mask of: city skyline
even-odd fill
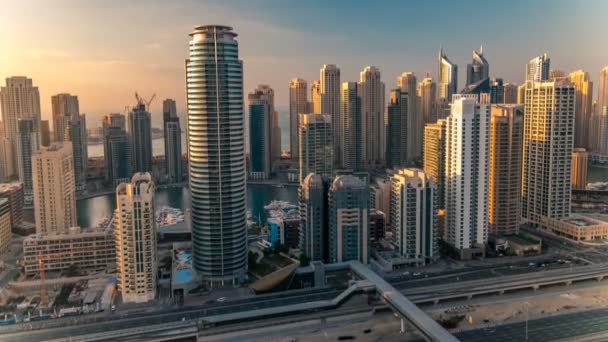
[[[126,7],[115,1],[92,1],[84,3],[66,0],[50,4],[34,0],[18,4],[12,2],[0,17],[0,50],[6,51],[0,58],[0,78],[22,75],[32,78],[41,91],[42,119],[51,119],[50,96],[67,91],[80,97],[81,113],[87,113],[92,124],[99,122],[102,115],[112,112],[122,112],[125,106],[132,104],[133,92],[137,90],[148,96],[155,92],[159,98],[176,98],[180,115],[185,114],[184,60],[187,56],[184,37],[195,25],[202,23],[222,23],[234,27],[243,40],[243,50],[245,90],[250,91],[258,84],[269,84],[276,92],[276,106],[284,117],[288,103],[288,83],[291,78],[300,77],[311,82],[317,78],[319,68],[324,64],[335,64],[341,69],[343,81],[356,81],[359,71],[366,66],[374,65],[381,69],[384,83],[391,84],[404,71],[413,71],[420,80],[429,71],[436,81],[436,54],[440,44],[453,62],[465,70],[471,51],[483,45],[484,55],[492,66],[491,77],[501,77],[507,82],[522,83],[524,76],[520,66],[534,56],[547,52],[557,63],[552,66],[567,71],[585,69],[596,83],[603,64],[600,58],[608,53],[608,49],[583,37],[590,37],[601,28],[601,14],[608,8],[608,4],[597,2],[593,6],[567,2],[546,6],[542,1],[533,3],[487,4],[477,1],[468,1],[468,6],[439,1],[428,4],[395,3],[373,8],[366,6],[346,6],[340,1],[329,4],[317,2],[279,4],[275,1],[262,1],[255,4],[239,1],[225,3],[213,1],[202,4],[180,2],[175,4],[135,2]],[[400,15],[406,13],[415,13],[409,21],[402,22],[403,30],[412,33],[395,37],[384,34]],[[510,31],[492,28],[497,21],[512,22],[511,18],[522,18]],[[49,15],[35,16],[34,20],[20,20],[33,5]],[[585,25],[550,25],[566,18],[585,18]],[[161,123],[162,103],[157,101],[152,104],[153,123]],[[477,20],[458,21],[459,29],[451,30],[457,17],[467,15]],[[53,36],[53,40],[41,41],[37,35],[41,30]],[[362,32],[357,23],[370,17],[371,24]],[[541,19],[526,14],[535,12],[535,8],[545,11]],[[597,51],[593,54],[569,54],[573,51]],[[462,89],[466,78],[461,75],[457,89]],[[342,19],[326,20],[335,17],[340,10]],[[59,21],[70,22],[70,25],[55,25]],[[430,15],[434,18],[431,26],[426,20]],[[270,43],[259,44],[260,36]],[[519,41],[520,34],[526,34],[527,39]],[[444,8],[439,13],[435,9],[439,4]],[[145,9],[147,16],[136,16]]]

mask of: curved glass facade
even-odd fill
[[[189,58],[186,62],[188,126],[189,180],[192,197],[192,233],[194,257],[193,266],[204,281],[212,286],[235,283],[244,276],[247,268],[246,189],[243,98],[243,76],[242,63],[238,58],[238,45],[232,28],[223,26],[199,26],[191,34]]]

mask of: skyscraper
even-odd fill
[[[576,92],[575,123],[574,146],[576,147],[589,148],[590,127],[590,123],[592,119],[593,87],[593,82],[591,81],[587,72],[583,70],[577,70],[569,73],[569,79],[575,86]]]
[[[340,113],[340,70],[335,64],[324,64],[320,71],[320,83],[319,90],[321,105],[321,109],[320,113],[330,115],[333,131],[332,135],[333,139],[334,153],[333,158],[336,165],[342,165],[342,154],[341,156],[342,147],[340,143],[342,139],[341,134],[343,129],[341,124]]]
[[[180,119],[177,115],[175,99],[165,99],[163,102],[163,116],[165,151],[165,166],[167,177],[167,181],[170,183],[177,183],[181,182],[183,173],[182,168],[182,158],[181,135]]]
[[[500,104],[504,103],[504,99],[505,91],[504,87],[503,80],[502,78],[495,78],[490,81],[490,103],[495,104]]]
[[[483,49],[484,48],[480,47],[479,51],[473,51],[472,56],[472,63],[467,65],[467,85],[477,83],[485,79],[489,78],[489,64],[483,55]]]
[[[40,135],[38,126],[38,122],[36,118],[23,118],[18,120],[18,135],[16,141],[16,151],[17,167],[19,179],[24,185],[24,197],[26,203],[31,204],[33,199],[32,155],[40,149]]]
[[[410,158],[408,146],[410,142],[408,135],[412,131],[408,129],[410,122],[408,115],[410,115],[409,100],[410,95],[398,88],[391,90],[390,94],[389,103],[386,110],[387,116],[387,133],[386,156],[386,164],[387,168],[394,168],[403,167],[409,164]]]
[[[331,117],[326,114],[300,114],[300,123],[299,133],[300,141],[299,143],[300,147],[300,182],[310,173],[315,173],[323,177],[328,178],[332,177],[333,167],[333,151],[334,151],[332,134]]]
[[[550,59],[546,53],[530,60],[526,66],[526,81],[544,81],[549,80],[550,76]]]
[[[10,207],[11,219],[11,227],[18,227],[22,224],[23,220],[23,210],[24,198],[23,183],[16,181],[15,182],[5,183],[0,183],[0,198],[4,198],[8,199]]]
[[[321,113],[321,101],[320,84],[320,80],[316,80],[311,83],[311,100],[310,105],[309,112],[316,113]]]
[[[470,258],[471,254],[484,253],[484,247],[488,237],[488,219],[487,215],[488,203],[488,148],[490,113],[490,106],[485,103],[479,103],[476,96],[468,97],[455,97],[451,109],[451,113],[446,120],[445,173],[445,241],[460,253],[460,257],[464,259]]]
[[[289,83],[289,96],[290,118],[290,151],[292,160],[297,160],[299,156],[299,139],[298,135],[299,129],[299,114],[309,113],[308,93],[307,82],[300,78],[293,78]]]
[[[525,83],[520,85],[517,88],[517,104],[525,104],[525,93],[526,85]]]
[[[441,46],[439,50],[438,65],[438,99],[443,99],[443,101],[452,102],[452,95],[457,92],[457,85],[458,81],[457,76],[458,72],[457,65],[453,64],[447,57],[444,53]]]
[[[523,139],[523,105],[492,105],[491,112],[489,148],[489,192],[488,213],[489,229],[491,234],[509,234],[518,232],[521,215],[520,205],[521,189],[521,155]]]
[[[53,140],[56,142],[61,142],[66,140],[66,130],[72,117],[74,114],[78,115],[80,114],[78,97],[77,96],[65,93],[61,93],[51,97],[52,107],[53,131]]]
[[[237,36],[231,27],[210,25],[197,27],[190,35],[190,56],[186,61],[188,112],[189,183],[192,196],[192,213],[193,267],[206,283],[212,286],[236,283],[245,275],[247,268],[247,225],[245,141],[245,123],[243,109],[243,62],[239,60]]]
[[[151,115],[147,110],[145,103],[143,101],[139,100],[137,105],[129,112],[129,133],[131,152],[133,167],[133,172],[152,172],[152,153],[151,120]]]
[[[322,261],[326,260],[327,237],[328,212],[327,203],[327,188],[324,181],[320,175],[313,173],[309,173],[300,184],[299,191],[300,225],[299,234],[299,247],[301,251],[306,257],[312,261]]]
[[[417,94],[417,82],[416,77],[413,72],[403,72],[397,79],[397,84],[401,92],[407,94],[407,125],[406,129],[407,143],[407,159],[411,161],[415,161],[420,159],[422,155],[422,147],[424,120],[420,106],[420,99]]]
[[[539,224],[542,217],[546,217],[558,219],[568,217],[570,213],[571,195],[571,163],[573,144],[576,91],[574,85],[566,81],[552,82],[533,82],[527,81],[526,85],[524,115],[524,132],[522,170],[522,218],[534,224]]]
[[[11,227],[11,219],[10,204],[8,198],[0,198],[0,255],[2,255],[9,250],[12,238]]]
[[[17,76],[19,77],[11,77],[6,79],[6,86],[0,88],[0,102],[2,115],[2,119],[4,127],[4,136],[13,143],[18,133],[18,120],[24,118],[36,118],[39,122],[41,113],[40,108],[40,99],[38,87],[34,86],[31,78]]]
[[[0,140],[0,183],[9,180],[15,174],[14,159],[14,154],[13,143],[6,138],[1,137]]]
[[[362,133],[362,158],[365,169],[372,169],[380,167],[384,165],[386,139],[384,118],[385,108],[385,86],[381,79],[380,70],[373,66],[367,66],[360,74],[360,80],[358,84],[358,93],[361,98]]]
[[[425,124],[434,122],[437,120],[436,103],[436,84],[431,77],[427,75],[418,85],[417,94],[420,98],[421,115]]]
[[[62,233],[67,232],[69,228],[77,225],[76,216],[76,204],[74,168],[72,146],[71,141],[52,144],[35,153],[32,158],[34,203],[36,227],[36,233]]]
[[[393,235],[393,244],[397,247],[399,254],[406,258],[409,264],[423,265],[436,260],[439,256],[437,241],[437,216],[438,208],[437,187],[433,180],[420,169],[400,169],[392,176],[391,199],[391,213],[390,218]]]
[[[573,189],[585,189],[588,181],[587,177],[588,161],[589,155],[587,151],[583,148],[574,148],[572,154],[572,167],[571,180]]]
[[[266,88],[261,88],[266,86],[257,86],[259,87],[248,95],[249,107],[249,141],[250,152],[249,156],[250,160],[249,177],[253,179],[266,179],[270,178],[272,159],[272,129],[271,125],[272,115],[272,98]]]
[[[269,133],[270,139],[269,143],[270,149],[270,160],[271,164],[272,164],[281,157],[281,132],[280,127],[278,121],[278,113],[275,109],[274,98],[274,90],[268,85],[260,84],[256,90],[256,92],[262,95],[268,108],[269,118]]]
[[[423,169],[427,176],[434,180],[437,187],[437,202],[439,208],[445,208],[445,200],[444,196],[445,182],[445,149],[446,119],[441,119],[434,123],[426,124],[424,131],[424,138]]]
[[[358,87],[356,82],[343,82],[341,88],[341,114],[343,131],[342,132],[342,141],[340,145],[342,148],[343,163],[342,164],[343,168],[358,171],[362,170],[363,166],[362,159],[362,138],[364,126],[362,125],[361,110],[361,99],[358,93]]]
[[[86,118],[85,114],[76,114],[75,112],[67,122],[66,131],[66,139],[72,142],[74,170],[75,174],[76,188],[77,191],[81,191],[86,189],[87,170],[88,160],[88,141],[86,125]]]
[[[599,75],[598,90],[598,98],[596,108],[596,113],[601,114],[604,107],[608,105],[608,65],[601,70]]]
[[[50,129],[49,122],[48,120],[41,120],[40,122],[40,126],[41,146],[47,147],[50,145],[51,141],[51,133]]]
[[[352,175],[342,175],[336,177],[333,181],[328,193],[329,213],[329,263],[336,263],[354,260],[358,261],[364,264],[368,263],[371,248],[369,224],[370,216],[369,189],[367,185],[358,178]]]
[[[504,103],[507,104],[517,104],[518,102],[517,98],[518,96],[518,86],[515,84],[511,83],[507,83],[503,85],[504,91]]]
[[[137,303],[146,302],[154,299],[156,294],[157,252],[157,245],[154,200],[155,187],[150,173],[135,173],[130,183],[121,183],[116,189],[115,233],[116,253],[117,284],[124,303],[132,302]]]
[[[129,181],[132,175],[131,152],[129,137],[125,129],[125,116],[120,114],[110,114],[103,117],[102,123],[103,127],[104,149],[105,171],[106,172],[105,179],[108,184],[115,186],[122,182]]]

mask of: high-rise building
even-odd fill
[[[490,233],[495,235],[516,233],[518,232],[521,215],[520,205],[521,193],[521,155],[523,139],[523,105],[492,105],[491,110],[489,147],[489,183],[488,220]]]
[[[39,121],[41,116],[40,103],[40,99],[38,87],[33,86],[32,79],[25,77],[18,76],[12,77],[6,79],[6,86],[0,88],[0,103],[4,128],[4,136],[13,143],[18,133],[18,120],[24,118],[34,118]]]
[[[154,200],[155,187],[150,173],[135,173],[130,183],[121,183],[116,190],[115,231],[117,282],[124,303],[132,302],[139,303],[152,300],[156,297],[157,251],[157,245]]]
[[[41,120],[39,125],[40,131],[40,138],[41,146],[47,147],[50,145],[51,141],[51,133],[49,124],[49,120]]]
[[[444,187],[445,189],[445,145],[446,123],[446,119],[441,119],[436,122],[425,125],[424,134],[424,142],[423,167],[425,174],[433,180],[437,187],[437,204],[439,208],[445,208]]]
[[[587,176],[588,160],[589,156],[587,151],[583,148],[574,148],[572,154],[572,167],[571,180],[573,189],[585,189],[587,185]]]
[[[522,168],[522,218],[534,224],[539,224],[542,217],[547,217],[556,219],[568,217],[570,213],[571,195],[571,175],[576,91],[574,85],[566,81],[552,82],[526,82],[524,117],[524,134]]]
[[[577,70],[569,73],[569,80],[575,85],[576,93],[575,118],[575,123],[574,146],[576,147],[589,148],[590,138],[590,124],[593,112],[592,108],[593,98],[593,82],[590,80],[588,72],[581,70]]]
[[[505,99],[504,100],[505,91],[504,87],[503,80],[502,78],[495,78],[490,81],[490,103],[495,104],[500,104],[504,103]]]
[[[473,51],[472,56],[472,63],[467,65],[467,85],[475,84],[485,79],[489,78],[489,64],[483,55],[483,49],[481,46],[479,51]]]
[[[420,106],[421,99],[417,94],[417,82],[416,77],[413,72],[403,72],[397,79],[397,84],[401,92],[407,94],[407,123],[406,127],[407,147],[407,159],[410,161],[416,161],[420,159],[422,155],[422,147],[424,120]]]
[[[14,154],[13,143],[6,138],[1,137],[0,140],[0,181],[2,182],[10,180],[15,173],[14,161]]]
[[[104,152],[105,166],[105,179],[107,183],[116,186],[122,182],[128,181],[132,177],[131,152],[129,137],[125,129],[125,119],[124,115],[118,114],[111,114],[104,116],[103,121]]]
[[[485,103],[480,103],[476,100],[477,96],[465,97],[454,96],[451,112],[446,121],[445,168],[445,241],[460,253],[461,258],[470,258],[471,254],[482,252],[488,237],[488,150],[489,129],[490,117],[490,106]]]
[[[197,27],[190,35],[190,55],[186,62],[188,111],[189,182],[192,195],[192,219],[193,267],[206,283],[212,286],[236,283],[245,275],[247,268],[247,223],[245,140],[245,120],[243,110],[243,62],[239,60],[237,36],[231,27],[210,25]]]
[[[591,140],[593,141],[594,150],[601,156],[608,157],[608,106],[604,106],[601,113],[593,116],[593,136]]]
[[[370,218],[369,189],[368,186],[358,178],[352,175],[342,175],[336,177],[333,181],[328,193],[329,219],[329,231],[328,235],[329,251],[329,263],[336,263],[355,260],[367,265],[371,249],[369,224]]]
[[[343,82],[341,86],[341,115],[343,131],[341,135],[342,139],[340,146],[342,147],[342,164],[343,168],[355,171],[359,171],[363,169],[362,154],[363,143],[362,141],[363,129],[365,129],[362,123],[361,110],[361,99],[358,93],[358,87],[356,82]]]
[[[552,81],[557,81],[566,79],[567,77],[566,73],[562,70],[558,69],[550,69],[549,72],[549,80]]]
[[[437,92],[438,99],[443,99],[444,101],[451,102],[452,100],[452,95],[457,92],[457,85],[458,81],[457,76],[458,72],[457,65],[453,64],[447,57],[444,53],[441,46],[439,50],[438,65],[438,94]]]
[[[36,233],[60,233],[67,232],[69,228],[77,225],[76,216],[76,204],[74,167],[72,147],[71,142],[55,143],[33,154],[32,161],[34,202],[36,229]]]
[[[367,66],[360,74],[360,80],[358,84],[358,93],[361,98],[362,134],[362,157],[364,168],[369,169],[377,168],[383,166],[385,155],[385,147],[386,143],[384,115],[385,111],[385,86],[381,79],[381,74],[379,69],[373,66]]]
[[[16,143],[16,151],[17,167],[19,179],[24,185],[24,194],[26,203],[31,204],[33,199],[33,182],[32,155],[40,149],[40,134],[38,126],[38,122],[36,118],[23,118],[18,121],[19,128]]]
[[[9,251],[12,238],[11,227],[11,219],[10,204],[8,198],[0,198],[0,255],[1,255]]]
[[[299,235],[299,248],[306,257],[312,261],[326,261],[327,239],[328,210],[327,205],[327,187],[323,179],[320,175],[313,173],[309,173],[300,184],[299,191],[300,224]]]
[[[142,101],[138,101],[138,103],[129,113],[129,133],[131,152],[131,161],[133,165],[133,172],[152,172],[152,148],[151,115],[147,110],[145,103]]]
[[[267,179],[270,177],[272,161],[272,126],[271,121],[273,106],[271,102],[272,98],[266,88],[261,88],[266,86],[260,86],[255,90],[248,94],[249,108],[249,143],[250,151],[249,156],[250,162],[249,177],[253,179]]]
[[[437,120],[436,103],[436,84],[428,74],[418,85],[417,94],[420,98],[420,105],[421,113],[423,120],[425,124],[434,122]]]
[[[382,177],[378,177],[373,180],[370,184],[370,207],[376,210],[385,214],[387,220],[386,224],[390,227],[390,220],[389,220],[391,213],[390,201],[391,185],[391,171],[388,174]]]
[[[324,64],[320,71],[320,79],[319,90],[321,105],[321,111],[314,113],[318,113],[330,115],[333,131],[332,135],[333,139],[334,153],[333,158],[336,165],[342,165],[342,154],[341,156],[342,147],[340,143],[342,139],[341,135],[342,129],[340,115],[340,70],[335,64]]]
[[[300,159],[299,163],[300,167],[300,182],[310,173],[315,173],[323,177],[331,178],[333,170],[333,151],[334,151],[332,134],[331,117],[327,114],[300,114],[300,121],[299,134],[300,140],[299,144],[300,150]]]
[[[168,183],[172,184],[181,182],[183,173],[182,168],[182,156],[180,120],[177,114],[175,100],[171,99],[165,99],[163,102],[163,121],[165,157],[165,166]]]
[[[268,85],[260,84],[255,91],[258,95],[256,96],[263,98],[268,110],[269,116],[269,135],[270,159],[271,165],[277,160],[279,160],[281,156],[281,133],[278,121],[278,113],[275,109],[274,100],[274,90]]]
[[[525,83],[520,85],[517,88],[517,104],[525,104],[525,93],[526,85]]]
[[[432,262],[439,257],[437,241],[437,216],[438,208],[437,187],[433,180],[422,170],[405,168],[397,171],[392,177],[391,202],[391,214],[390,218],[393,235],[393,243],[397,248],[400,254],[411,264],[422,265]]]
[[[11,227],[17,227],[21,225],[23,221],[23,212],[24,196],[23,183],[15,181],[16,182],[4,183],[0,183],[0,198],[4,198],[8,199],[10,207],[11,217]]]
[[[411,160],[408,147],[410,142],[408,136],[411,132],[408,125],[411,123],[408,117],[410,115],[409,100],[410,95],[398,88],[391,90],[389,97],[389,103],[386,110],[387,116],[387,132],[386,157],[386,164],[387,168],[396,168],[403,167],[409,164]]]
[[[503,85],[504,91],[504,101],[502,101],[506,104],[517,104],[518,102],[517,98],[518,96],[518,86],[515,84],[511,83],[507,83]]]
[[[596,107],[596,113],[601,114],[604,107],[608,107],[608,65],[601,70],[599,75],[598,90],[598,97]]]
[[[298,135],[299,131],[299,114],[309,113],[308,92],[307,83],[304,79],[298,78],[294,78],[290,80],[289,85],[290,129],[290,151],[292,160],[297,160],[299,156],[299,139]]]
[[[66,132],[69,122],[74,114],[78,115],[80,114],[78,97],[67,93],[61,93],[51,97],[52,107],[53,131],[53,140],[56,142],[61,142],[66,140]]]
[[[86,183],[88,167],[88,138],[86,126],[86,118],[85,114],[73,114],[67,123],[66,130],[66,140],[72,141],[73,157],[75,178],[77,191],[82,191],[86,189]]]
[[[316,80],[311,83],[311,98],[310,107],[308,112],[317,113],[321,113],[321,104],[320,81]]]
[[[526,66],[526,81],[545,81],[550,79],[550,59],[546,53],[530,60]],[[521,85],[525,87],[525,84]]]

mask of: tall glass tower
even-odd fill
[[[246,274],[247,264],[246,199],[245,124],[243,109],[243,68],[238,56],[238,43],[231,27],[210,25],[196,27],[191,34],[189,58],[186,63],[188,126],[189,181],[192,198],[192,232],[194,259],[193,264],[196,271],[209,286],[220,286],[238,282]]]

